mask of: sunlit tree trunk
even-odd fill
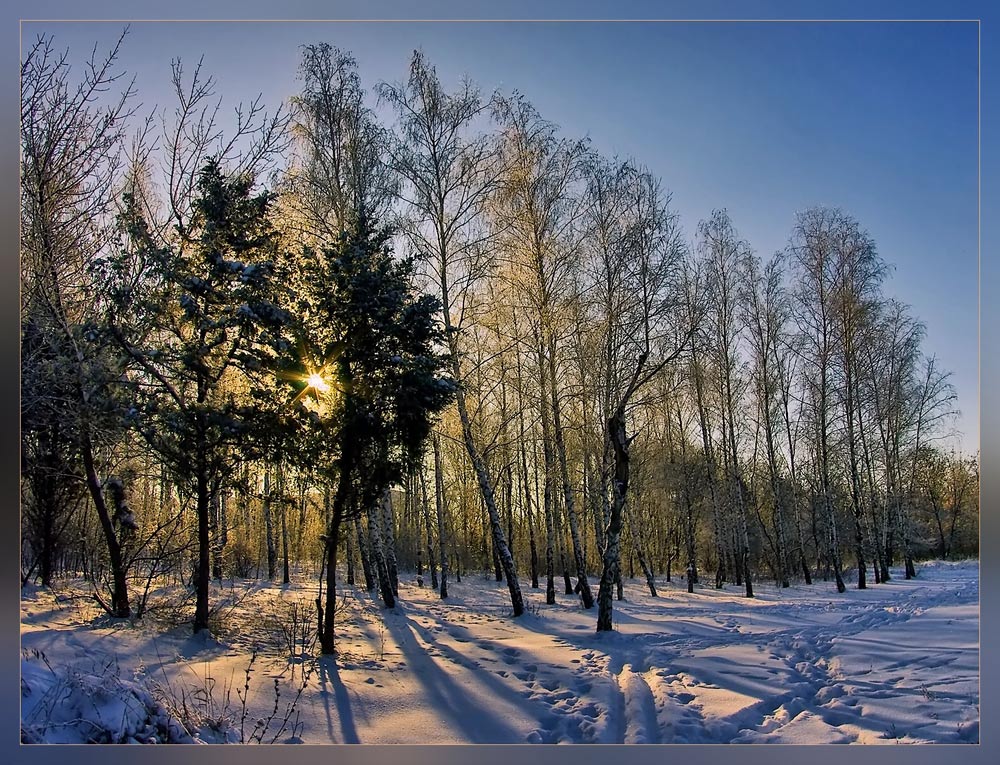
[[[383,522],[380,505],[384,500],[380,499],[368,506],[366,514],[368,535],[370,542],[370,554],[372,558],[372,567],[383,602],[387,608],[395,608],[395,594],[393,590],[389,573],[381,527]]]
[[[426,534],[426,549],[432,589],[438,590],[439,586],[437,570],[437,562],[435,558],[433,542],[432,525],[426,483],[426,478],[423,466],[419,467],[419,476],[421,491],[421,506]],[[417,543],[419,545],[419,539]]]
[[[396,553],[394,512],[390,490],[386,489],[379,504],[382,535],[388,580],[394,595],[398,596],[398,566]]]
[[[435,498],[440,558],[440,599],[448,598],[448,568],[447,541],[445,517],[445,504],[446,500],[440,450],[440,437],[435,433],[432,438],[433,447],[435,482]]]

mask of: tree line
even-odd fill
[[[364,91],[354,58],[326,43],[301,48],[298,92],[273,112],[257,98],[223,115],[210,77],[172,62],[173,108],[158,118],[140,114],[135,83],[116,65],[125,34],[105,57],[93,56],[80,76],[47,36],[27,48],[21,68],[21,396],[22,582],[83,574],[102,608],[114,617],[142,616],[152,587],[171,579],[193,589],[195,632],[209,627],[211,578],[258,577],[288,582],[295,568],[319,577],[317,628],[323,653],[334,653],[337,577],[366,586],[392,608],[402,569],[447,597],[449,578],[490,573],[507,586],[514,618],[524,612],[524,581],[555,604],[558,589],[595,612],[598,631],[613,629],[613,599],[623,597],[622,579],[641,573],[654,597],[657,575],[683,574],[689,593],[708,574],[753,596],[755,581],[831,580],[838,590],[888,581],[898,561],[909,579],[921,557],[978,553],[978,459],[939,448],[956,401],[946,373],[922,348],[924,325],[884,290],[890,267],[860,223],[840,209],[810,208],[795,217],[787,247],[765,260],[743,239],[724,208],[714,211],[687,238],[660,179],[633,159],[603,156],[586,141],[568,138],[518,93],[485,95],[467,80],[448,92],[422,52],[414,52],[407,78]],[[390,125],[379,122],[375,101],[395,115]]]

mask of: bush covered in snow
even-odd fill
[[[273,677],[273,705],[267,714],[255,718],[246,704],[251,694],[251,677],[257,654],[252,655],[244,672],[243,686],[234,689],[231,683],[224,683],[217,690],[215,680],[207,675],[196,684],[180,685],[146,676],[141,665],[131,680],[123,679],[116,661],[91,666],[88,672],[79,666],[56,670],[40,650],[22,652],[21,671],[21,743],[212,743],[277,743],[284,734],[289,742],[298,741],[301,727],[296,707],[313,674],[311,669],[304,670],[295,693],[283,704],[280,681]],[[237,701],[231,696],[235,689]]]
[[[193,738],[154,696],[142,681],[122,679],[117,663],[111,662],[88,671],[73,667],[58,671],[51,666],[42,652],[24,652],[21,662],[21,742],[29,743],[193,743]]]

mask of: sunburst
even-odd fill
[[[307,386],[307,390],[311,388],[318,393],[323,394],[329,392],[331,388],[330,384],[325,379],[320,372],[312,372],[305,379]]]

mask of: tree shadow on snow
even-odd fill
[[[433,647],[448,661],[476,673],[488,686],[492,695],[509,695],[516,698],[518,705],[523,705],[523,698],[493,677],[488,669],[451,648],[438,642],[431,631],[410,620],[400,607],[384,613],[385,627],[404,656],[408,669],[424,688],[428,703],[436,711],[452,719],[458,729],[466,733],[472,743],[508,743],[521,741],[523,737],[516,729],[501,720],[497,709],[480,706],[463,686],[456,682],[452,675],[441,666],[428,651]],[[427,643],[427,649],[420,646],[417,637]]]
[[[323,657],[318,661],[319,681],[327,723],[328,734],[333,740],[334,734],[328,685],[333,688],[333,694],[337,717],[341,730],[342,742],[352,744],[361,743],[355,725],[351,699],[347,689],[339,675],[339,670],[333,657]]]

